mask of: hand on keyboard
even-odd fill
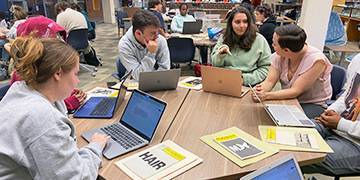
[[[110,137],[111,136],[104,135],[106,134],[95,133],[91,138],[91,142],[95,142],[100,144],[102,147],[103,148],[104,148],[106,144]]]

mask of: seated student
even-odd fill
[[[261,82],[266,78],[270,64],[270,49],[264,37],[260,34],[256,32],[256,28],[252,21],[251,16],[248,10],[242,7],[238,7],[231,12],[227,21],[227,25],[225,33],[218,41],[212,52],[212,61],[214,66],[241,70],[244,81],[244,85],[255,84]]]
[[[0,167],[0,177],[7,179],[96,179],[100,165],[103,149],[109,137],[101,134],[95,134],[92,138],[90,144],[80,149],[77,147],[75,130],[71,120],[67,117],[65,105],[62,100],[69,95],[79,82],[77,75],[79,71],[79,56],[77,52],[59,39],[41,39],[18,37],[13,43],[10,53],[16,61],[15,69],[25,81],[15,82],[10,88],[0,103],[0,120],[3,125],[0,128],[0,156],[1,160]]]
[[[41,38],[55,38],[60,35],[62,35],[61,39],[62,38],[65,39],[66,35],[65,29],[52,20],[43,16],[35,16],[37,17],[32,17],[28,18],[25,22],[19,25],[17,29],[17,37],[25,36],[29,36],[30,35],[34,37]],[[74,89],[70,96],[64,99],[64,101],[68,111],[74,111],[84,102],[86,98],[86,93],[81,90],[77,89]],[[12,84],[17,81],[19,81],[22,79],[16,71],[13,71],[11,78],[10,84]],[[9,51],[11,46],[5,46],[9,49]]]
[[[118,45],[119,53],[119,58],[121,63],[126,69],[128,71],[133,70],[131,75],[135,80],[139,80],[139,73],[144,72],[160,70],[166,70],[170,69],[170,55],[166,39],[162,36],[158,36],[158,33],[160,25],[158,18],[150,12],[143,10],[138,10],[133,16],[132,21],[132,25],[126,33],[120,40]]]
[[[322,113],[320,117],[315,118],[316,122],[316,128],[329,146],[333,149],[334,153],[329,153],[321,163],[301,167],[302,173],[321,173],[335,175],[349,174],[356,173],[360,173],[360,163],[359,159],[360,151],[360,118],[359,114],[360,108],[359,100],[360,96],[360,54],[356,55],[350,63],[347,72],[347,81],[345,85],[345,92],[329,107]]]
[[[188,14],[188,8],[187,4],[183,3],[185,4],[180,4],[179,8],[180,12],[180,13],[173,17],[171,24],[171,31],[177,33],[182,33],[183,31],[183,26],[184,22],[192,22],[196,21],[194,17],[193,16]]]
[[[95,39],[96,35],[95,33],[95,29],[91,23],[91,22],[87,13],[84,9],[83,11],[82,8],[76,3],[71,3],[70,5],[71,9],[75,10],[81,13],[84,17],[86,21],[88,29],[88,39],[90,40]]]
[[[265,5],[260,5],[256,7],[255,12],[256,21],[256,25],[258,25],[259,31],[259,33],[263,35],[267,41],[271,49],[272,54],[274,52],[274,48],[272,46],[272,40],[275,28],[276,28],[276,18],[273,14],[271,7],[267,4],[263,4]]]
[[[322,106],[326,103],[324,102],[332,97],[332,89],[330,79],[330,74],[332,69],[332,65],[323,53],[314,47],[310,46],[305,43],[306,39],[306,33],[302,28],[293,24],[292,24],[276,28],[273,38],[273,44],[276,54],[272,54],[272,64],[268,75],[265,81],[255,87],[256,92],[260,99],[265,100],[288,99],[297,98],[299,102],[304,110],[306,115],[310,118],[316,117],[323,111]],[[280,81],[283,90],[275,91],[271,91],[278,81]]]
[[[166,25],[162,16],[162,13],[161,13],[163,6],[160,0],[149,0],[148,5],[149,11],[153,13],[159,20],[160,24],[160,28],[159,30],[160,34],[166,38],[170,36],[165,30],[165,25]]]

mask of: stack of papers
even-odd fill
[[[178,86],[181,87],[191,89],[198,90],[202,89],[202,81],[201,77],[191,77],[193,76],[186,78],[183,80],[179,81]]]
[[[234,127],[212,134],[201,137],[200,139],[214,149],[238,165],[238,166],[243,167],[261,160],[274,154],[279,151],[277,148],[271,147],[266,143],[261,141],[239,129]]]
[[[135,90],[133,89],[138,89],[139,85],[139,83],[137,81],[128,79],[124,82],[123,86],[125,86],[128,91]],[[111,85],[111,89],[120,89],[121,82],[120,82],[116,84],[112,86]]]
[[[201,163],[202,159],[190,152],[182,148],[173,142],[169,140],[147,149],[117,162],[115,164],[130,177],[133,179],[171,179]]]
[[[291,127],[269,126],[259,126],[260,135],[262,140],[269,143],[276,148],[284,150],[302,151],[323,152],[332,153],[332,150],[317,131],[315,128],[303,128]]]

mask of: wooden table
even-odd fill
[[[325,49],[328,49],[335,52],[341,52],[340,58],[338,64],[340,65],[342,61],[344,61],[346,52],[347,53],[360,53],[359,42],[352,42],[348,41],[344,46],[325,46]]]
[[[200,137],[210,134],[235,126],[260,139],[258,125],[274,125],[274,124],[261,105],[252,101],[250,93],[242,98],[231,97],[198,91],[190,91],[182,107],[165,137],[165,140],[169,139],[186,149],[204,159],[203,163],[195,167],[175,179],[196,179],[225,178],[237,178],[244,174],[257,169],[278,159],[290,153],[294,154],[301,165],[311,164],[322,161],[327,153],[292,152],[286,151],[282,151],[257,163],[241,168],[234,163],[223,156],[206,144],[201,141]],[[275,101],[272,103],[293,104],[299,105],[296,100],[286,100],[282,101]]]
[[[176,90],[156,92],[149,93],[156,97],[163,100],[167,102],[167,106],[158,128],[150,145],[154,145],[162,142],[177,113],[185,99],[190,90],[178,87]],[[82,147],[88,144],[81,136],[82,133],[92,129],[102,127],[106,125],[111,124],[118,121],[121,117],[121,115],[130,96],[127,96],[125,100],[121,105],[116,112],[115,116],[111,119],[102,120],[100,119],[77,119],[73,118],[71,119],[74,124],[76,128],[76,132],[78,147]],[[128,179],[128,176],[121,171],[114,163],[117,161],[144,149],[145,148],[140,149],[114,159],[109,161],[103,157],[102,167],[99,173],[103,178],[108,179]]]

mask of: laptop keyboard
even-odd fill
[[[112,125],[101,128],[102,131],[109,136],[115,141],[117,142],[126,149],[128,149],[135,146],[145,142],[130,132],[121,125],[119,124],[112,124]]]
[[[109,113],[109,112],[112,108],[115,103],[116,99],[117,98],[103,98],[96,106],[92,112],[91,111],[91,115],[105,115]]]

